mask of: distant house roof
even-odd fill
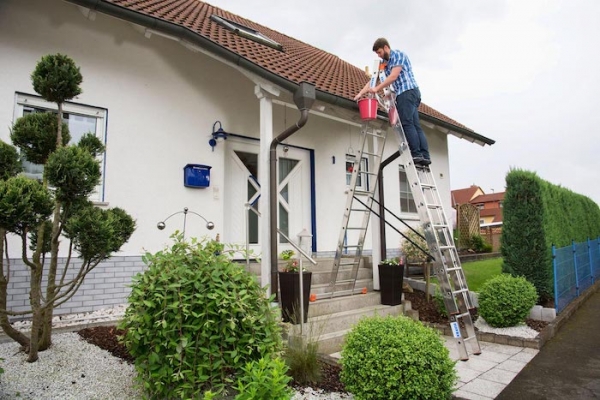
[[[490,209],[481,209],[480,212],[480,216],[481,218],[488,217],[493,217],[492,222],[498,223],[503,221],[503,217],[502,208],[494,208]]]
[[[471,201],[479,190],[483,193],[482,189],[479,186],[473,185],[468,188],[453,190],[451,192],[451,197],[452,205],[460,204],[464,204],[471,203]]]
[[[470,201],[470,203],[475,204],[491,202],[494,202],[503,201],[505,192],[498,192],[500,193],[484,194],[476,197]]]
[[[367,80],[365,72],[334,55],[237,15],[198,0],[66,0],[83,7],[117,17],[198,46],[291,91],[300,83],[304,81],[314,84],[317,91],[317,99],[349,109],[358,109],[353,99],[354,95],[359,92]],[[479,134],[427,105],[421,104],[419,110],[424,121],[429,121],[448,133],[482,145],[495,143],[495,141]],[[252,39],[235,27],[235,23],[246,27],[282,46],[274,46]],[[212,15],[234,22],[233,28],[221,25]]]

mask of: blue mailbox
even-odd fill
[[[213,167],[199,164],[187,164],[184,168],[184,186],[192,188],[204,188],[209,187],[210,183],[210,169]]]

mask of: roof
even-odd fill
[[[451,192],[452,205],[460,204],[464,204],[471,203],[471,201],[477,192],[478,191],[484,192],[479,186],[473,185],[468,188],[453,190]]]
[[[216,52],[243,67],[257,71],[264,78],[277,84],[286,83],[298,84],[304,81],[314,84],[317,91],[317,99],[320,93],[325,101],[347,108],[358,109],[353,99],[354,95],[359,92],[367,81],[364,71],[330,53],[212,5],[198,0],[66,0],[72,3],[135,23],[157,31],[167,32],[175,37],[188,40],[194,39],[197,44],[212,52]],[[495,143],[495,141],[481,135],[425,104],[421,104],[419,110],[423,119],[431,122],[442,128],[449,129],[449,133],[482,145]],[[211,15],[215,15],[248,27],[257,31],[282,45],[283,51],[243,37],[211,20]]]
[[[481,218],[486,217],[493,217],[492,221],[490,222],[502,222],[503,220],[502,208],[495,208],[491,209],[481,209],[480,212],[480,216]]]
[[[495,202],[502,201],[504,198],[505,192],[498,192],[500,193],[485,194],[478,196],[470,201],[470,203],[474,204],[483,203]]]

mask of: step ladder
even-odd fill
[[[363,288],[356,288],[356,284],[363,253],[363,247],[370,218],[377,181],[379,171],[387,136],[386,132],[375,128],[370,122],[365,122],[362,127],[360,148],[357,155],[354,159],[344,212],[343,219],[332,269],[328,291],[317,296],[323,298],[355,294],[360,292]],[[350,277],[342,280],[338,279],[339,272],[351,270]]]

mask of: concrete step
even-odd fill
[[[321,270],[313,271],[311,284],[329,284],[331,277],[331,269],[327,270]],[[361,280],[368,279],[372,279],[373,275],[372,269],[368,268],[359,268],[358,271],[357,279]],[[352,269],[344,268],[340,268],[338,271],[338,280],[342,280],[351,279],[353,276]]]
[[[357,309],[309,318],[306,324],[304,324],[304,336],[309,340],[313,340],[319,343],[319,353],[328,354],[334,353],[340,351],[343,345],[345,336],[360,319],[368,316],[379,315],[401,315],[403,312],[403,305],[393,306],[378,305],[370,306]],[[290,331],[290,340],[297,340],[300,336],[300,325],[294,325]]]
[[[330,288],[329,283],[315,284],[311,284],[311,293],[315,294],[330,293]],[[368,292],[373,291],[373,278],[367,279],[360,279],[356,281],[356,290],[359,290],[363,288],[366,288]],[[341,283],[336,286],[336,291],[351,290],[354,282],[349,282],[347,283]]]
[[[337,297],[321,299],[310,303],[308,317],[316,317],[351,310],[378,305],[381,303],[380,294],[379,292],[370,292],[366,294],[356,294],[352,296]]]

